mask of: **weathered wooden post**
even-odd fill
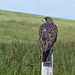
[[[41,71],[41,75],[53,75],[53,50],[51,50],[50,61],[51,62],[47,63],[42,62],[42,66],[41,69],[42,67]]]

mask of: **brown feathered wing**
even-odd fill
[[[39,31],[39,38],[40,44],[42,48],[42,50],[46,51],[45,52],[51,48],[56,41],[57,37],[57,31],[58,33],[57,27],[54,23],[50,24],[45,23],[41,25]]]

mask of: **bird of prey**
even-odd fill
[[[42,62],[47,62],[45,63],[50,62],[50,52],[52,47],[56,41],[58,33],[58,31],[57,27],[54,23],[51,17],[46,17],[42,20],[43,22],[44,23],[40,26],[39,31],[39,40],[42,50]]]

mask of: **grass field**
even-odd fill
[[[40,75],[41,73],[41,49],[38,38],[38,31],[41,24],[42,24],[41,21],[45,16],[36,15],[21,13],[12,12],[0,10],[0,75]],[[53,62],[54,67],[53,72],[54,70],[53,75],[75,75],[75,21],[71,20],[62,19],[58,18],[53,18],[54,21],[58,28],[58,39],[56,43],[53,48],[54,52],[54,64]]]

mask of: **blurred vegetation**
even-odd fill
[[[41,49],[38,38],[38,33],[40,25],[42,24],[41,21],[45,16],[36,15],[21,13],[12,12],[0,10],[0,75],[40,75],[41,73]],[[54,71],[54,75],[75,75],[75,57],[75,26],[75,21],[73,20],[69,20],[57,18],[53,18],[54,21],[58,28],[58,39],[56,43],[53,48],[54,52],[54,61],[53,65],[54,65],[53,69]],[[27,66],[30,65],[32,66]]]

